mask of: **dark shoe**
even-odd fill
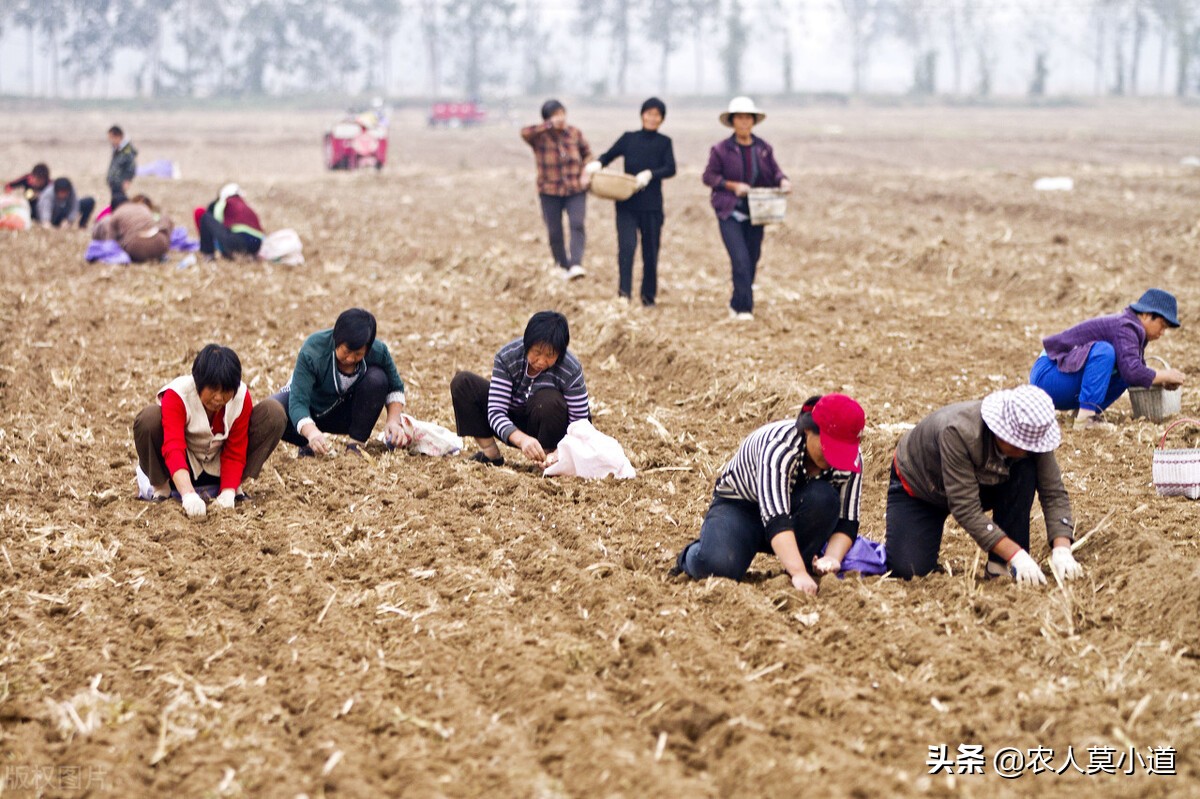
[[[313,451],[309,446],[305,445],[298,448],[297,457],[300,458],[315,457],[315,453]]]
[[[669,569],[668,574],[671,577],[676,577],[687,573],[684,568],[686,554],[691,547],[698,543],[698,538],[684,547],[677,556],[675,564]]]
[[[364,458],[364,454],[359,444],[351,442],[345,446],[345,453],[347,454],[356,456],[360,458]]]
[[[481,451],[477,451],[471,458],[472,461],[481,463],[490,466],[500,466],[504,464],[504,460],[503,456],[499,456],[495,459],[489,458]]]

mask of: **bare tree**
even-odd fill
[[[959,96],[962,92],[963,59],[965,46],[965,34],[963,18],[963,0],[950,0],[943,8],[941,19],[946,31],[947,43],[949,47],[954,94]]]
[[[1137,94],[1142,56],[1143,43],[1147,28],[1147,12],[1145,0],[1133,0],[1132,15],[1132,49],[1129,73],[1129,92],[1132,96]]]
[[[937,51],[931,47],[929,40],[932,26],[932,6],[929,0],[897,0],[891,7],[893,25],[896,36],[910,48],[913,66],[913,82],[910,92],[917,95],[931,95],[936,93],[936,73]]]
[[[850,35],[852,75],[852,90],[854,94],[863,94],[871,49],[876,41],[883,33],[885,24],[886,0],[839,0],[841,9],[848,23]]]
[[[425,45],[430,97],[435,98],[440,94],[441,88],[442,65],[441,60],[441,0],[421,0],[420,7],[420,25]]]
[[[368,85],[379,88],[385,93],[390,89],[391,75],[391,51],[392,41],[400,24],[402,16],[402,4],[400,0],[350,0],[346,7],[361,19],[369,35],[375,39],[375,49],[378,55],[379,69],[378,75],[374,74],[374,70],[369,70]]]
[[[659,93],[667,94],[669,83],[669,66],[670,56],[678,47],[680,36],[686,29],[688,21],[685,17],[686,0],[650,0],[644,6],[644,15],[643,24],[648,40],[659,47]]]
[[[465,41],[464,62],[464,89],[469,99],[476,100],[482,96],[484,85],[494,79],[495,75],[485,73],[485,49],[493,36],[512,34],[509,25],[516,5],[510,0],[461,0],[450,4],[447,8],[446,19]]]
[[[720,53],[724,71],[727,90],[730,94],[740,94],[742,90],[742,62],[749,43],[748,28],[744,18],[744,12],[741,0],[729,0],[728,10],[725,22],[726,41]]]
[[[803,5],[790,2],[789,0],[772,0],[764,8],[765,17],[758,21],[767,28],[767,38],[777,33],[781,41],[781,76],[785,94],[794,94],[795,53],[793,16],[803,14]]]
[[[687,12],[691,20],[694,56],[694,90],[698,95],[704,92],[704,67],[707,60],[708,50],[705,44],[705,35],[709,32],[713,21],[719,17],[720,8],[719,0],[685,0]]]
[[[996,59],[996,50],[993,14],[994,7],[983,0],[965,0],[963,8],[964,14],[964,26],[969,38],[976,63],[977,79],[975,94],[980,97],[989,97],[993,88],[993,75]]]

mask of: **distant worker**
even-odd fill
[[[586,240],[585,224],[587,187],[590,176],[583,174],[584,164],[592,158],[591,148],[579,129],[567,124],[566,109],[558,100],[546,100],[541,109],[543,123],[522,128],[521,137],[533,148],[537,169],[537,188],[551,252],[565,279],[572,280],[584,277],[586,272],[582,265]],[[565,243],[562,216],[567,213],[570,230],[569,254]]]
[[[43,225],[48,227],[75,226],[86,228],[96,203],[93,197],[87,196],[81,198],[77,196],[73,185],[69,178],[59,177],[54,180],[51,192],[43,194],[39,201],[38,215]]]
[[[240,188],[236,183],[229,183],[222,187],[216,200],[203,209],[197,208],[194,217],[200,241],[199,251],[209,259],[214,259],[218,249],[225,259],[232,259],[237,253],[244,253],[252,256],[258,253],[265,235],[258,217],[242,196]]]
[[[137,172],[137,151],[130,140],[119,126],[115,125],[108,130],[108,138],[112,148],[112,155],[107,174],[107,182],[111,193],[110,210],[114,211],[128,199],[128,190]]]
[[[134,263],[160,260],[170,250],[170,237],[173,226],[170,219],[158,211],[150,199],[144,195],[138,194],[115,211],[99,220],[93,229],[93,239],[104,240],[115,240]]]
[[[53,194],[50,188],[50,172],[48,166],[44,163],[37,163],[29,173],[4,184],[4,193],[14,193],[24,198],[30,206],[31,218],[34,222],[41,221],[39,217],[39,204],[43,196],[49,196]]]

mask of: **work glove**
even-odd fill
[[[181,500],[184,511],[191,519],[202,519],[206,517],[206,506],[204,500],[194,491],[182,496]]]
[[[218,509],[228,510],[234,508],[236,499],[236,493],[235,489],[225,489],[219,493],[214,502],[214,507]]]
[[[819,574],[828,574],[838,572],[841,568],[841,562],[836,558],[828,556],[822,556],[820,557],[814,557],[813,562],[814,570]]]
[[[1064,579],[1075,579],[1083,576],[1083,569],[1073,556],[1070,546],[1057,546],[1052,549],[1050,561],[1052,569]]]
[[[1020,585],[1043,585],[1047,582],[1045,576],[1038,564],[1025,550],[1021,548],[1008,562],[1009,569],[1015,580]]]
[[[816,595],[818,590],[817,584],[809,574],[803,570],[791,576],[791,582],[794,588],[803,593],[811,595]]]
[[[602,169],[602,164],[598,160],[594,160],[585,165],[584,169],[584,173],[591,176]]]
[[[639,190],[643,189],[648,186],[652,179],[652,172],[649,170],[643,170],[636,174],[636,185]]]
[[[309,431],[305,433],[310,449],[317,455],[323,456],[329,454],[330,450],[329,444],[324,433],[317,428],[314,423]]]

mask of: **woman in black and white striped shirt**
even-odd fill
[[[717,479],[712,502],[702,524],[699,537],[680,551],[672,574],[685,573],[698,580],[714,575],[741,580],[757,552],[776,554],[796,589],[814,595],[818,588],[813,576],[838,571],[858,532],[862,464],[858,444],[866,420],[861,406],[849,396],[833,394],[809,398],[796,421],[773,422],[757,429],[745,439]]]
[[[519,449],[539,467],[548,466],[570,423],[589,418],[589,399],[580,362],[568,349],[570,334],[566,317],[555,311],[540,311],[531,317],[522,337],[509,342],[495,356],[491,380],[462,370],[450,382],[458,435],[475,437],[480,449],[472,459],[491,465],[500,465],[504,462],[496,438]]]

